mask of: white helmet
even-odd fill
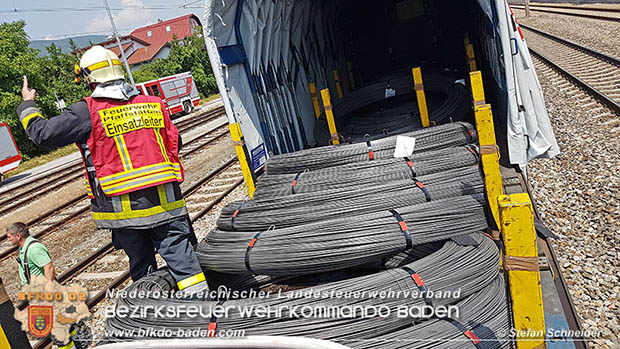
[[[121,79],[124,79],[124,75],[121,62],[118,57],[113,51],[106,49],[99,45],[95,45],[86,51],[81,58],[79,66],[76,66],[76,82],[80,82],[80,77],[84,79],[88,85],[95,82],[100,83]]]

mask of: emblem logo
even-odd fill
[[[28,306],[28,326],[31,333],[36,337],[45,337],[51,332],[53,324],[53,306]]]

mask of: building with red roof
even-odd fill
[[[157,23],[133,30],[130,34],[119,38],[128,62],[133,70],[141,65],[158,58],[167,58],[170,52],[170,42],[176,39],[182,39],[192,34],[197,27],[202,26],[197,16],[193,14],[190,14],[164,21],[160,19]],[[113,38],[98,44],[113,51],[121,58],[117,41]],[[73,53],[82,53],[91,47],[87,47],[76,51]]]

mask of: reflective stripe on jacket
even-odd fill
[[[178,131],[171,121],[159,98],[148,96],[136,96],[127,101],[88,97],[84,99],[88,104],[91,122],[91,134],[86,144],[78,144],[86,170],[88,193],[92,204],[93,218],[99,229],[145,229],[157,226],[187,215],[187,211],[179,184],[183,179],[184,173],[178,157],[179,138]]]
[[[178,131],[171,121],[159,98],[139,95],[131,98],[128,102],[105,98],[85,98],[89,108],[91,121],[91,132],[87,144],[90,151],[98,183],[106,196],[118,196],[139,190],[171,182],[182,182],[184,174],[178,156]]]

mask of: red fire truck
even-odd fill
[[[195,82],[190,71],[150,81],[136,84],[139,92],[144,95],[152,95],[160,97],[166,103],[168,110],[171,115],[179,113],[187,114],[193,111],[195,107],[199,105],[200,96],[197,90]]]
[[[8,171],[15,169],[18,166],[22,159],[22,157],[11,133],[7,123],[0,123],[0,181],[2,181],[2,175]]]

